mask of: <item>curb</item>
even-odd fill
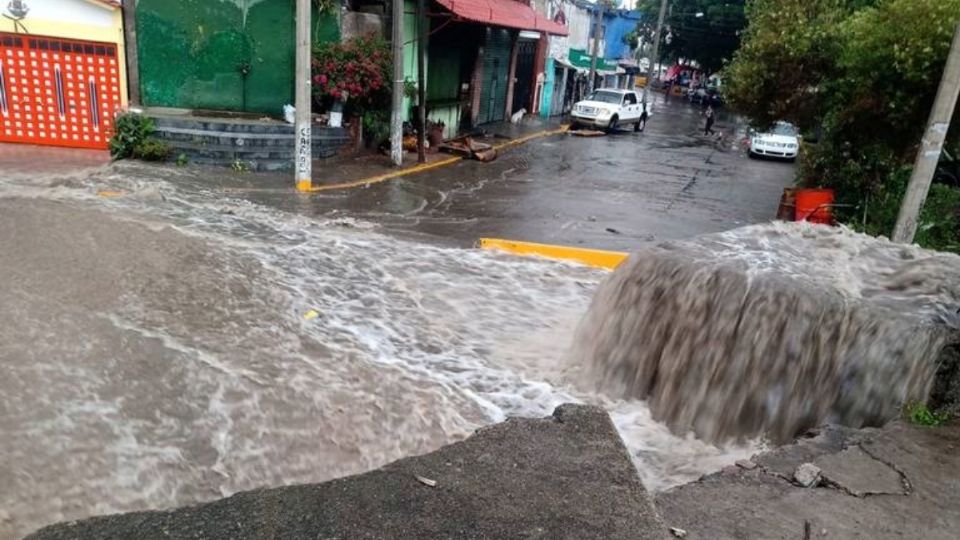
[[[479,249],[492,250],[497,250],[521,256],[538,256],[555,260],[573,261],[592,267],[613,270],[629,257],[629,253],[570,247],[491,238],[481,238],[478,243]]]
[[[453,164],[463,160],[463,157],[453,157],[432,163],[422,164],[416,166],[359,180],[327,185],[313,186],[306,182],[300,183],[296,186],[297,191],[304,193],[312,193],[368,186],[397,178],[430,170]],[[520,145],[535,139],[564,133],[569,130],[569,126],[563,126],[558,129],[538,132],[492,147],[498,151]]]

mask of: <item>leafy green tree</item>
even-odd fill
[[[890,233],[947,57],[955,25],[960,21],[960,0],[750,0],[746,11],[749,22],[742,47],[726,71],[727,95],[732,105],[760,128],[782,118],[793,122],[806,131],[822,131],[819,144],[807,146],[800,170],[800,183],[834,188],[843,207],[838,214],[848,223],[876,235]],[[940,185],[933,188],[923,213],[918,241],[934,248],[960,250],[960,197],[955,188]],[[947,144],[956,145],[960,129],[954,129]]]
[[[788,120],[804,129],[817,123],[823,95],[822,85],[836,77],[836,59],[839,54],[838,38],[841,24],[851,12],[841,0],[754,0],[747,3],[746,14],[750,23],[744,33],[743,44],[726,70],[727,96],[733,106],[759,126],[767,126],[778,120]]]
[[[744,10],[745,0],[672,0],[669,4],[669,10],[665,20],[665,29],[662,35],[661,52],[664,59],[674,60],[683,59],[696,61],[707,73],[712,73],[722,68],[725,61],[729,60],[740,45],[740,33],[746,25]],[[660,8],[661,0],[641,0],[636,8],[646,16],[638,28],[637,33],[652,40]]]

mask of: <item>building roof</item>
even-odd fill
[[[529,5],[513,0],[437,0],[438,3],[463,20],[510,28],[543,32],[549,34],[564,36],[568,35],[567,27],[535,12]]]

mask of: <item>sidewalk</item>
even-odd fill
[[[313,186],[310,191],[326,191],[334,189],[344,189],[377,183],[406,175],[437,168],[457,162],[462,159],[450,154],[428,149],[425,164],[417,163],[417,152],[404,152],[403,165],[395,168],[388,156],[378,153],[368,153],[315,162],[313,170]],[[538,117],[529,117],[519,124],[504,122],[483,125],[469,132],[476,140],[502,149],[542,135],[546,136],[562,128],[561,118],[557,117],[546,119]]]
[[[98,167],[110,162],[110,154],[104,150],[77,149],[14,143],[0,143],[0,169],[4,178],[15,176],[59,174],[74,172],[80,169]]]

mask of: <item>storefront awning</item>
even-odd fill
[[[554,62],[564,69],[571,69],[585,74],[588,70],[583,68],[578,67],[574,65],[567,60],[562,58],[554,58]]]
[[[510,28],[543,32],[549,34],[563,36],[569,35],[567,27],[535,12],[530,6],[515,0],[437,0],[437,2],[462,19],[479,23]]]
[[[578,68],[590,70],[592,62],[592,57],[586,50],[571,48],[568,53],[568,57],[571,64]],[[610,74],[623,73],[624,71],[618,66],[616,62],[601,58],[597,58],[596,70],[602,74]]]

